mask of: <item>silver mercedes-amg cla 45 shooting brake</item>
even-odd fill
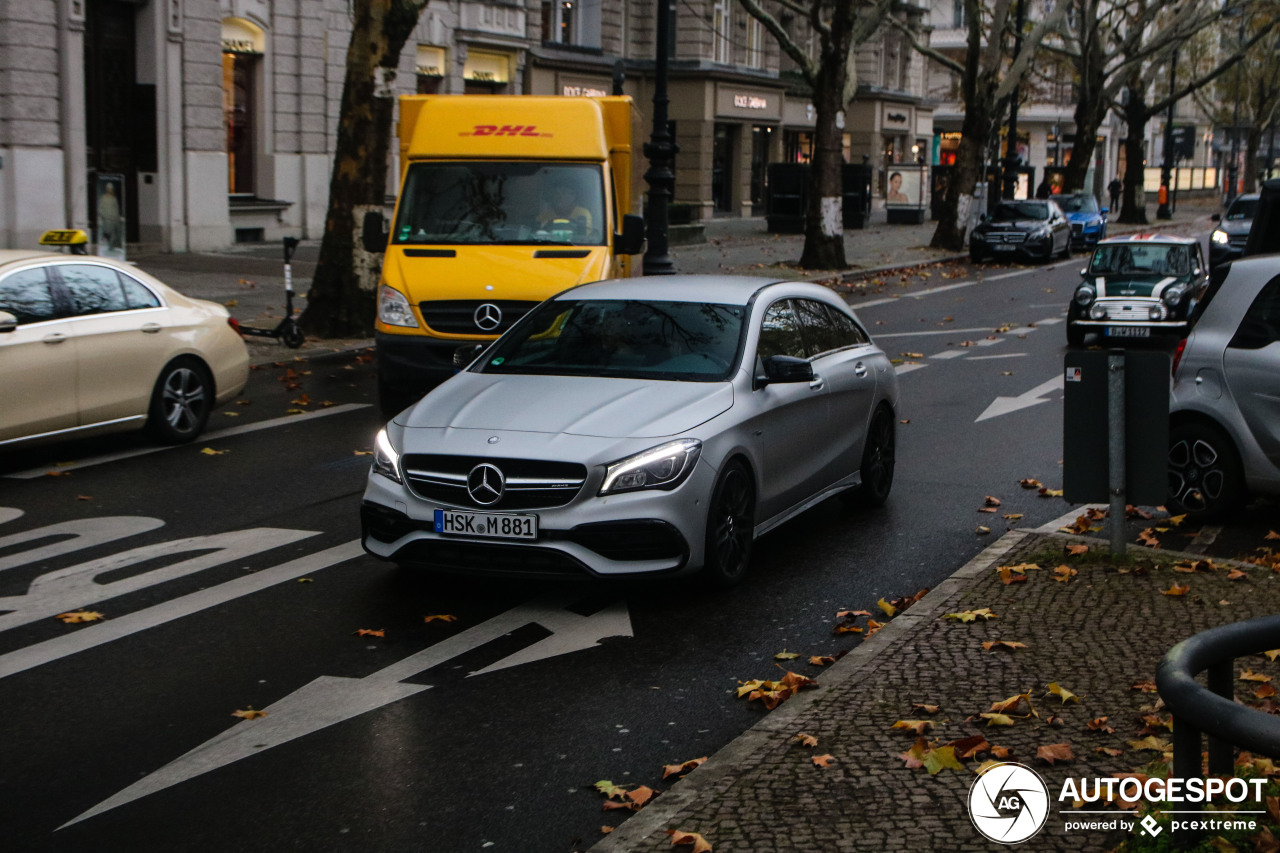
[[[483,351],[469,352],[470,364],[396,417],[379,433],[362,508],[363,544],[370,554],[404,565],[463,572],[533,576],[620,577],[702,571],[711,582],[732,586],[747,572],[754,538],[837,493],[856,505],[878,506],[888,498],[894,473],[898,391],[894,368],[844,301],[822,285],[729,276],[665,276],[600,282],[573,288],[541,304]]]

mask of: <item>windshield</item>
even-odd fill
[[[393,232],[393,244],[530,244],[603,245],[606,221],[602,172],[599,165],[485,161],[416,163],[409,168]]]
[[[1059,205],[1066,213],[1098,213],[1100,209],[1095,197],[1091,195],[1084,194],[1061,197],[1057,200]]]
[[[625,378],[694,381],[721,381],[729,377],[737,354],[747,309],[742,306],[705,303],[626,300],[578,300],[564,299],[545,302],[523,319],[493,346],[480,370],[485,373],[548,375],[583,375]]]
[[[1028,219],[1045,220],[1049,219],[1049,209],[1047,204],[1043,202],[1006,202],[998,205],[990,218],[997,222],[1010,222]]]
[[[1226,220],[1237,220],[1254,219],[1258,202],[1257,198],[1246,199],[1244,198],[1237,198],[1232,204],[1226,215]]]
[[[1106,274],[1169,275],[1187,275],[1190,271],[1190,254],[1188,245],[1139,245],[1123,244],[1098,247],[1093,256],[1090,268],[1091,273]]]

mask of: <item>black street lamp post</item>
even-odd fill
[[[653,126],[650,142],[644,144],[643,151],[651,166],[643,176],[649,185],[648,203],[646,209],[647,231],[647,249],[643,259],[642,270],[644,275],[675,275],[676,270],[668,250],[669,203],[673,197],[674,183],[674,156],[680,150],[671,138],[668,116],[668,67],[670,12],[671,0],[657,0],[658,6],[656,21],[656,54]]]
[[[1019,86],[1015,86],[1012,92],[1000,197],[1006,199],[1013,199],[1015,195],[1019,162],[1017,143],[1018,127]],[[1018,0],[1016,16],[1015,44],[1014,57],[1020,56],[1022,48],[1022,32],[1024,24],[1025,0]]]
[[[1173,139],[1173,130],[1175,105],[1172,99],[1168,107],[1164,137],[1164,147],[1158,209],[1155,216],[1159,219],[1166,220],[1172,219],[1172,211],[1170,205],[1170,198],[1172,187]],[[1170,65],[1169,90],[1171,98],[1174,91],[1178,53],[1175,48],[1171,58]]]
[[[1238,60],[1236,68],[1236,86],[1231,133],[1230,160],[1228,167],[1228,184],[1226,198],[1226,203],[1228,207],[1235,198],[1238,176],[1238,132],[1240,101],[1242,60]],[[1245,14],[1240,8],[1234,11],[1240,18],[1237,46],[1237,50],[1242,49],[1245,31]]]

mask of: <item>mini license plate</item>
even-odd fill
[[[1113,337],[1150,337],[1150,329],[1147,327],[1112,327],[1110,326],[1106,328],[1106,336]]]
[[[504,514],[482,513],[436,509],[434,513],[435,532],[447,535],[470,536],[503,539],[536,539],[538,534],[538,516],[530,514]]]
[[[1002,252],[1012,252],[1016,250],[1017,246],[1012,244],[994,244],[992,247],[993,251]]]

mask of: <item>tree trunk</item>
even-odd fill
[[[1248,193],[1257,192],[1257,184],[1258,172],[1257,168],[1259,151],[1263,134],[1263,128],[1255,121],[1247,131],[1245,142],[1243,172],[1243,192]]]
[[[930,247],[955,251],[964,251],[970,206],[973,202],[973,194],[980,177],[985,177],[986,154],[994,124],[995,96],[998,81],[993,73],[985,72],[973,82],[974,96],[966,99],[961,139],[956,154],[955,168],[947,187],[945,199]]]
[[[1084,91],[1074,113],[1076,131],[1070,161],[1065,167],[1063,175],[1063,192],[1074,192],[1086,190],[1085,181],[1092,162],[1096,145],[1097,132],[1106,112],[1105,102],[1101,96],[1101,80],[1095,80],[1091,90],[1097,94],[1090,97]]]
[[[368,337],[372,332],[381,253],[366,253],[359,239],[364,212],[384,210],[388,156],[395,99],[392,86],[402,49],[428,0],[355,0],[353,27],[347,57],[327,215],[316,271],[300,321],[306,332],[322,337]]]
[[[800,261],[801,268],[819,270],[843,270],[848,268],[844,247],[843,224],[843,166],[842,122],[837,123],[845,108],[844,95],[848,74],[848,59],[852,45],[852,28],[856,16],[851,4],[832,15],[830,34],[823,39],[820,65],[814,82],[813,101],[815,108],[815,142],[806,213],[805,242]]]
[[[1127,136],[1125,141],[1126,167],[1121,214],[1117,221],[1124,224],[1147,224],[1146,205],[1138,205],[1138,194],[1144,185],[1144,156],[1143,143],[1146,125],[1151,117],[1137,85],[1129,87],[1129,98],[1124,110],[1127,129]]]

